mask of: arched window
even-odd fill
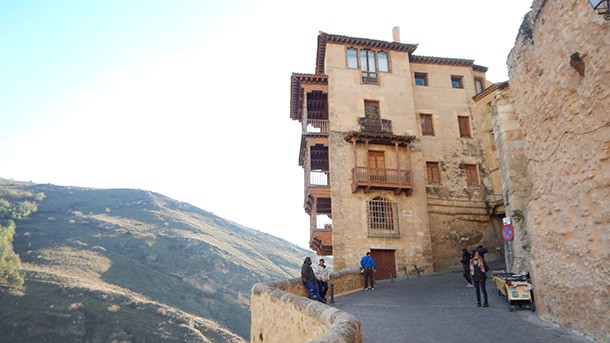
[[[368,208],[367,212],[368,222],[368,233],[369,237],[399,237],[398,204],[395,202],[390,201],[384,197],[376,197],[368,201]]]

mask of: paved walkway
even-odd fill
[[[361,291],[336,297],[334,306],[356,316],[361,322],[364,343],[421,342],[441,343],[450,342],[485,342],[542,343],[593,342],[583,336],[563,330],[538,318],[536,314],[528,310],[520,310],[509,312],[506,301],[498,295],[497,290],[489,278],[487,282],[490,308],[476,307],[475,288],[466,288],[464,279],[460,270],[397,279],[377,281],[375,290]]]

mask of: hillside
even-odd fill
[[[19,189],[34,193],[43,192],[46,196],[38,205],[38,211],[23,220],[16,221],[17,226],[13,244],[21,259],[25,278],[24,289],[20,292],[4,290],[0,291],[0,336],[9,341],[29,341],[146,342],[155,341],[202,342],[242,341],[249,338],[250,321],[249,298],[251,286],[260,281],[298,276],[303,257],[312,253],[276,237],[242,226],[190,205],[149,191],[125,189],[95,189],[24,183],[0,179],[0,198],[4,189]]]

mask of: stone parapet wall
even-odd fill
[[[306,291],[299,277],[294,279],[282,280],[255,284],[252,289],[251,298],[251,342],[279,343],[292,342],[317,342],[362,343],[361,325],[357,318],[350,314],[319,302],[306,298]],[[330,283],[334,285],[335,295],[346,294],[363,288],[363,277],[358,270],[353,269],[331,274]]]

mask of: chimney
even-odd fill
[[[400,43],[400,28],[398,26],[394,26],[396,27],[393,27],[392,32],[393,38],[393,42],[394,42]]]

